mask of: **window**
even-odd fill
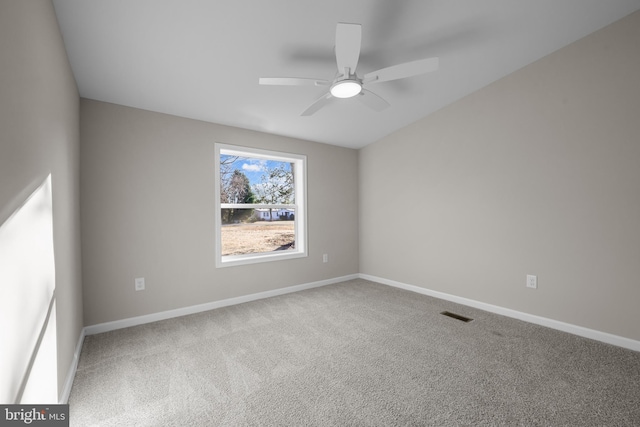
[[[216,266],[221,267],[302,257],[307,256],[306,232],[306,156],[262,150],[222,144],[216,144],[215,174],[216,178]]]

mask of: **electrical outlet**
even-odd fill
[[[135,291],[138,291],[145,290],[145,281],[144,277],[139,277],[141,278],[135,278],[134,282],[135,284]]]
[[[526,287],[536,289],[537,287],[537,276],[533,275],[527,275],[526,278]]]
[[[328,261],[328,254],[323,254],[323,263],[327,263]]]

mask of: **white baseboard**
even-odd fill
[[[88,326],[84,328],[84,334],[91,335],[119,329],[153,322],[197,313],[219,308],[272,297],[341,282],[358,278],[359,274],[354,274],[345,276],[314,282],[277,289],[218,301],[171,310],[130,318],[109,322]]]
[[[530,314],[461,297],[395,281],[365,274],[359,274],[358,277],[378,283],[395,287],[468,306],[535,324],[543,326],[591,339],[629,349],[636,351],[640,351],[640,341],[635,340],[559,321]]]
[[[85,329],[84,327],[81,332],[75,349],[73,358],[67,374],[62,394],[59,398],[59,404],[67,404],[68,402],[71,390],[75,376],[85,335],[86,335]]]

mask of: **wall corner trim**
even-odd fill
[[[640,342],[632,339],[563,322],[506,308],[433,290],[388,279],[360,273],[357,277],[367,280],[386,285],[453,302],[501,315],[562,331],[575,335],[640,352]]]

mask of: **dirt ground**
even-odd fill
[[[294,225],[294,221],[286,221],[264,222],[263,221],[250,224],[231,224],[222,226],[222,255],[238,255],[250,253],[270,252],[272,251],[294,249],[295,236]]]

